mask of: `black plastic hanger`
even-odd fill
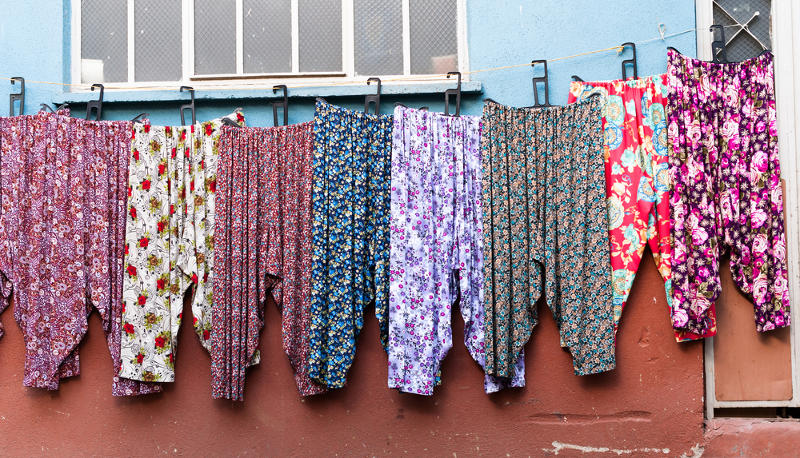
[[[104,92],[104,84],[94,83],[89,90],[94,91],[95,87],[99,88],[99,99],[87,102],[86,120],[90,120],[92,110],[96,111],[95,112],[95,120],[100,120],[102,117],[102,112]]]
[[[282,100],[272,102],[273,113],[274,117],[274,126],[279,126],[278,117],[278,108],[283,108],[283,125],[288,125],[288,90],[286,85],[275,85],[272,89],[273,95],[279,90],[283,90],[283,95]]]
[[[460,116],[461,89],[461,73],[457,71],[453,72],[448,72],[446,76],[449,79],[451,75],[457,76],[457,87],[454,89],[449,89],[445,90],[445,102],[444,111],[445,115],[450,115],[449,110],[449,104],[450,96],[454,96],[456,104],[455,112],[453,116]]]
[[[196,124],[195,103],[195,91],[192,87],[188,86],[181,86],[179,90],[181,92],[187,91],[190,93],[191,101],[187,104],[181,105],[180,110],[181,125],[186,125],[184,115],[184,111],[188,109],[191,110],[192,120],[192,124]]]
[[[12,86],[18,81],[20,84],[20,93],[11,93],[9,96],[10,103],[9,116],[15,116],[14,105],[14,101],[19,101],[20,106],[19,113],[20,115],[24,113],[25,87],[25,79],[22,77],[13,77],[10,79]]]
[[[533,77],[532,81],[534,93],[534,105],[530,108],[537,108],[552,107],[549,101],[549,89],[547,61],[545,60],[535,60],[531,62],[531,67],[534,68],[538,64],[542,64],[544,67],[544,72],[543,76],[537,77]],[[539,96],[538,83],[544,83],[544,103],[540,103]]]
[[[621,65],[622,69],[622,79],[625,80],[627,79],[627,66],[630,65],[633,67],[633,78],[638,80],[638,67],[637,62],[636,47],[633,42],[626,42],[621,45],[622,49],[621,52],[624,52],[625,47],[631,47],[633,55],[631,59],[623,60]]]
[[[714,24],[710,26],[709,30],[712,34],[712,62],[719,63],[728,63],[726,45],[724,26],[719,24]],[[716,40],[716,30],[719,30],[720,34],[720,39]]]
[[[586,82],[578,76],[576,75],[572,75],[571,78],[573,81],[578,82]]]
[[[66,108],[69,106],[66,103],[56,107],[55,109],[50,105],[45,103],[41,103],[43,104],[40,104],[40,111],[46,111],[52,113],[56,113],[61,110]]]
[[[135,122],[140,122],[145,118],[149,118],[150,115],[147,113],[140,113],[132,119],[131,118],[131,122],[137,123]]]
[[[369,104],[374,103],[376,115],[380,114],[380,100],[382,84],[380,78],[372,77],[368,79],[366,84],[369,85],[373,81],[377,81],[377,90],[376,94],[370,94],[365,96],[365,112],[369,114]]]

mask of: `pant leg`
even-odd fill
[[[771,53],[756,59],[724,68],[725,104],[721,113],[719,190],[721,222],[725,243],[731,250],[731,271],[734,282],[754,303],[756,329],[761,332],[790,325],[790,313],[783,213],[783,199],[780,175],[773,76],[774,71]]]
[[[185,154],[185,143],[191,140],[189,129],[135,124],[128,178],[128,206],[126,220],[123,297],[120,377],[149,382],[174,380],[173,333],[175,326],[172,304],[181,287],[173,272],[175,252],[171,244],[178,230],[175,213],[183,210],[176,207],[175,192],[170,188],[180,186],[176,164],[178,154]]]
[[[604,188],[600,102],[597,99],[555,110],[557,115],[548,120],[552,127],[549,144],[546,152],[549,182],[556,181],[548,188],[545,240],[545,290],[548,304],[560,325],[561,340],[571,352],[576,375],[587,375],[610,370],[615,367],[614,344],[613,296],[609,282],[611,270],[607,239],[607,211],[604,200]]]

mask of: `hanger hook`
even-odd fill
[[[20,93],[12,93],[9,95],[10,107],[10,116],[14,116],[14,102],[19,101],[20,108],[19,113],[20,115],[24,113],[25,87],[25,79],[22,77],[11,77],[10,80],[11,84],[14,85],[18,82],[20,83]]]
[[[636,45],[632,42],[626,42],[621,45],[621,54],[625,49],[626,47],[630,47],[632,50],[632,59],[627,59],[622,61],[622,76],[623,80],[627,80],[627,66],[630,65],[633,67],[633,78],[636,79],[638,78],[638,70],[636,49]]]
[[[190,95],[190,103],[181,105],[180,110],[181,121],[181,125],[185,125],[184,110],[191,110],[192,119],[192,124],[196,124],[195,103],[195,91],[193,87],[189,86],[180,86],[179,91],[181,92],[188,91]]]
[[[286,85],[275,85],[272,89],[273,94],[277,93],[278,90],[282,90],[283,94],[282,96],[282,100],[272,102],[274,121],[274,126],[279,126],[278,117],[278,108],[283,108],[283,125],[288,125],[288,90]]]
[[[450,96],[455,96],[456,106],[454,116],[460,116],[461,89],[461,80],[462,76],[460,71],[447,72],[446,78],[450,79],[450,76],[457,76],[457,87],[454,89],[449,89],[445,90],[445,115],[449,115],[449,104]]]
[[[534,107],[547,107],[551,106],[549,99],[549,88],[548,65],[546,60],[533,60],[530,67],[534,68],[540,64],[544,66],[544,72],[543,76],[537,77],[533,77],[532,79],[534,94]],[[539,96],[538,83],[543,83],[544,87],[544,103],[539,103]]]
[[[98,99],[87,102],[86,120],[90,120],[92,109],[95,113],[95,120],[100,120],[102,117],[102,113],[104,93],[104,85],[99,83],[91,84],[90,91],[94,92],[94,88],[99,88],[99,95]]]
[[[365,112],[369,113],[369,104],[374,102],[375,108],[375,113],[376,115],[380,114],[380,100],[382,88],[382,83],[380,78],[375,77],[371,77],[367,79],[366,85],[370,85],[373,80],[377,83],[377,87],[376,94],[370,94],[365,96]]]

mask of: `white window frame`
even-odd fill
[[[292,42],[292,73],[243,74],[243,0],[236,0],[236,47],[237,53],[236,74],[194,75],[194,0],[182,0],[182,63],[182,78],[177,81],[135,82],[135,0],[127,0],[128,61],[128,82],[106,82],[107,89],[150,89],[183,85],[190,85],[199,90],[206,86],[235,88],[244,85],[249,89],[270,88],[275,84],[318,84],[322,86],[332,83],[365,82],[368,77],[378,77],[382,79],[407,78],[409,83],[438,83],[448,80],[442,75],[411,74],[410,45],[409,0],[402,0],[403,28],[403,75],[355,75],[354,0],[342,0],[342,72],[299,72],[298,0],[291,0]],[[70,51],[73,92],[88,91],[92,82],[81,83],[81,0],[71,0],[71,47]],[[469,63],[467,40],[466,0],[457,0],[457,47],[458,69],[463,74],[462,81],[469,81],[468,73]]]
[[[772,50],[775,57],[775,83],[780,157],[782,176],[786,185],[784,200],[786,219],[787,258],[792,320],[790,336],[792,385],[792,399],[779,401],[760,401],[756,400],[740,401],[720,401],[716,399],[713,338],[707,338],[704,345],[706,418],[714,418],[714,408],[792,407],[800,407],[800,374],[797,367],[800,356],[800,260],[800,158],[798,154],[800,150],[800,92],[795,82],[800,80],[800,3],[792,1],[772,0],[771,5]],[[713,39],[709,28],[713,21],[713,0],[696,0],[697,54],[700,59],[711,60],[711,43]]]

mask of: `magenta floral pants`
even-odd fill
[[[790,315],[783,210],[783,196],[780,178],[772,55],[767,53],[740,63],[718,64],[696,60],[670,50],[668,56],[668,132],[671,150],[670,167],[673,183],[670,194],[673,252],[673,285],[672,320],[675,330],[707,335],[714,334],[713,308],[721,290],[719,272],[721,256],[728,251],[734,283],[754,302],[756,329],[765,331],[790,325]]]

